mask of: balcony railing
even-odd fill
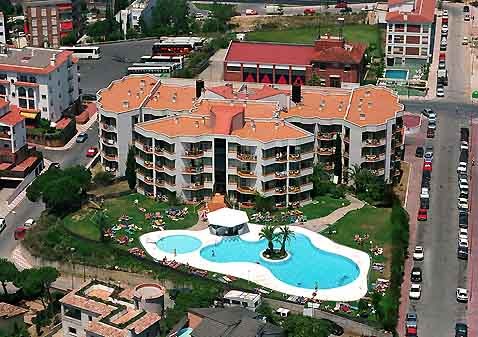
[[[284,154],[280,153],[278,154],[276,154],[275,159],[278,162],[282,162],[287,161],[287,156],[284,152]]]
[[[375,175],[377,176],[381,176],[385,174],[385,169],[383,168],[379,168],[381,169],[370,169],[370,172]]]
[[[289,192],[292,193],[296,193],[300,192],[300,186],[289,186],[288,189]]]
[[[368,154],[362,155],[362,159],[366,161],[371,162],[380,161],[385,159],[385,155],[384,153],[382,154]]]
[[[194,166],[184,167],[183,173],[188,174],[195,174],[202,173],[204,171],[204,167],[202,166],[196,167]]]
[[[237,186],[237,190],[242,193],[249,194],[254,194],[255,192],[254,188],[253,188],[249,186]]]
[[[301,158],[301,154],[289,154],[289,160],[293,160],[292,161],[296,160],[300,160]]]
[[[336,138],[337,132],[318,132],[317,137],[320,140],[332,140]]]
[[[204,151],[202,150],[185,150],[183,157],[191,158],[195,158],[200,157],[204,155]]]
[[[211,185],[206,182],[206,184],[203,182],[199,182],[197,183],[187,184],[183,185],[183,188],[189,190],[199,190],[205,188],[209,188],[211,187],[205,185]]]
[[[281,187],[276,187],[274,188],[274,192],[277,194],[285,194],[287,190],[286,187],[287,186],[283,186]]]
[[[275,173],[274,171],[274,175],[276,179],[283,179],[287,178],[287,171],[276,171]]]
[[[319,148],[318,151],[319,155],[333,155],[335,152],[335,147],[331,148]]]
[[[240,177],[251,178],[255,178],[256,176],[256,175],[253,171],[249,171],[245,170],[237,169],[237,173]]]
[[[114,154],[111,154],[103,152],[102,153],[103,158],[104,158],[111,161],[116,161],[118,158],[118,156]]]
[[[300,176],[301,172],[301,170],[289,170],[289,176]]]
[[[116,130],[116,126],[112,124],[105,123],[101,123],[101,126],[103,130],[110,131],[114,131]]]
[[[362,141],[363,146],[371,147],[375,147],[382,146],[386,144],[386,138],[377,139],[371,138],[373,139],[366,139]]]
[[[238,151],[237,155],[237,159],[241,160],[239,161],[251,162],[255,162],[257,161],[257,157],[258,156],[247,153],[239,153]]]

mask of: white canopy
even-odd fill
[[[246,212],[238,210],[227,208],[221,208],[221,209],[208,213],[207,216],[210,225],[225,227],[231,228],[243,224],[248,223],[249,220]]]

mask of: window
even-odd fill
[[[68,330],[69,334],[75,336],[76,336],[77,332],[77,330],[75,328],[71,327],[69,327]]]
[[[32,33],[34,36],[38,35],[38,30],[35,26],[33,29],[32,27]]]
[[[6,99],[7,93],[5,86],[1,85],[3,86],[0,86],[0,97],[4,99]]]
[[[32,27],[37,27],[37,21],[36,20],[32,20]]]
[[[4,73],[0,74],[0,80],[7,80],[7,74],[2,74]]]
[[[228,63],[226,71],[231,72],[239,72],[241,71],[241,67],[240,66],[230,65]]]
[[[45,107],[43,107],[42,110],[43,112],[47,112],[47,108]]]
[[[38,39],[39,38],[35,37],[33,39],[33,45],[36,46],[38,45]]]
[[[324,63],[319,63],[319,69],[322,70],[326,70],[327,69],[327,65]]]
[[[4,34],[4,32],[0,32],[0,36],[3,36]]]
[[[31,88],[27,89],[23,87],[19,87],[18,90],[18,99],[19,105],[21,108],[28,109],[35,109],[34,92],[35,91]]]
[[[345,64],[344,67],[344,71],[350,71],[352,67],[351,66],[350,64]]]
[[[37,15],[37,8],[31,8],[31,15],[32,17],[36,17]]]
[[[41,95],[42,100],[43,99],[46,99],[47,98],[46,95]]]
[[[42,8],[41,11],[41,16],[46,16],[47,15],[46,8]]]

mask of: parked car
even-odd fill
[[[427,128],[427,138],[434,138],[435,134],[435,129],[433,129]]]
[[[427,209],[429,209],[429,199],[420,199],[420,208]]]
[[[425,108],[422,110],[422,114],[426,117],[428,118],[431,113],[435,113],[434,112],[431,108]]]
[[[421,286],[420,284],[412,283],[409,292],[409,298],[415,300],[416,300],[420,299],[421,295]]]
[[[457,168],[457,173],[460,174],[464,174],[462,173],[466,174],[467,172],[467,165],[464,163],[459,163],[458,167]]]
[[[406,327],[417,327],[418,323],[418,317],[416,313],[414,312],[408,312],[406,316]]]
[[[413,267],[411,272],[411,276],[410,279],[412,283],[421,283],[422,281],[422,272],[421,268],[417,267]]]
[[[316,14],[316,10],[313,8],[305,8],[304,11],[304,15],[314,15]]]
[[[466,260],[468,259],[468,248],[466,247],[458,246],[457,251],[457,256],[459,259]]]
[[[444,87],[442,86],[437,86],[436,91],[436,96],[439,97],[443,97],[445,96]]]
[[[432,163],[430,162],[424,162],[423,166],[423,170],[426,171],[432,171]]]
[[[458,238],[458,247],[467,248],[468,248],[469,244],[468,246],[468,240],[465,240]]]
[[[467,191],[469,190],[469,186],[468,181],[467,179],[460,179],[458,183],[458,186],[461,192],[461,190],[465,190]]]
[[[468,233],[467,229],[461,228],[459,230],[458,237],[459,239],[468,241]]]
[[[422,158],[424,155],[424,151],[423,147],[419,146],[416,149],[415,156],[419,158]]]
[[[462,164],[466,166],[468,162],[469,156],[469,154],[467,150],[462,150],[461,152],[460,150],[459,160],[459,164]]]
[[[468,151],[469,149],[469,145],[467,141],[461,141],[460,144],[460,149],[461,151],[465,150]]]
[[[464,198],[460,198],[459,197],[457,206],[459,210],[468,210],[469,208],[468,199]]]
[[[464,302],[464,303],[468,302],[468,294],[467,289],[463,288],[457,288],[456,291],[456,298],[458,302]]]
[[[421,188],[421,191],[420,198],[427,199],[429,199],[430,195],[429,194],[429,189],[427,188]]]
[[[256,10],[252,9],[246,9],[245,12],[246,16],[256,15],[259,13]]]
[[[416,246],[413,253],[413,260],[418,261],[422,261],[424,258],[424,250],[423,246]]]
[[[427,209],[423,208],[420,208],[418,211],[417,220],[420,221],[426,221],[427,219]]]
[[[456,323],[455,326],[455,337],[468,337],[467,332],[467,325],[464,323]]]
[[[96,147],[90,147],[87,149],[86,156],[89,157],[94,157],[98,152],[98,148]]]
[[[468,228],[468,213],[466,212],[459,212],[458,219],[459,228]]]
[[[6,227],[6,222],[5,218],[1,217],[0,218],[0,234]]]
[[[430,164],[433,160],[433,146],[429,144],[428,144],[425,149],[424,160],[426,162],[430,162]]]
[[[61,168],[60,163],[56,162],[52,162],[48,168],[49,169],[59,169]]]
[[[460,141],[468,141],[469,139],[469,128],[465,127],[464,128],[460,128]]]
[[[347,8],[348,6],[346,2],[338,2],[335,6],[335,8]]]
[[[79,133],[76,139],[76,143],[84,143],[88,138],[88,134],[84,133],[80,133],[80,135]]]
[[[20,226],[16,228],[14,232],[14,239],[17,240],[21,240],[25,237],[26,233],[30,228],[28,227]]]
[[[440,60],[438,65],[438,69],[446,69],[446,61],[442,60],[444,61]]]
[[[434,119],[430,120],[429,120],[428,124],[428,128],[432,129],[436,129],[436,119],[432,120]]]
[[[24,227],[28,228],[32,228],[36,223],[36,221],[34,219],[31,218],[27,219],[24,223]]]
[[[466,37],[463,37],[462,44],[463,45],[468,45],[469,42],[468,37],[464,36]]]

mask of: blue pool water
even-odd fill
[[[295,232],[295,237],[286,245],[287,251],[291,253],[290,259],[279,262],[268,262],[261,258],[261,254],[267,247],[267,242],[263,240],[253,242],[243,240],[239,237],[224,238],[217,244],[208,246],[201,249],[200,254],[203,258],[210,261],[219,263],[236,262],[242,262],[259,263],[269,269],[275,277],[283,282],[293,286],[309,289],[313,289],[317,286],[320,289],[327,289],[334,288],[348,284],[355,280],[359,275],[359,267],[351,260],[343,256],[321,250],[316,247],[312,244],[307,236]]]
[[[178,332],[177,337],[191,337],[191,334],[193,330],[192,328],[186,328],[182,329]]]
[[[387,78],[394,79],[398,79],[407,80],[408,78],[408,72],[407,70],[395,69],[389,69],[385,70],[385,74],[384,77]]]
[[[162,250],[169,253],[182,254],[191,252],[196,250],[200,248],[202,244],[200,240],[194,237],[187,235],[173,235],[171,236],[167,236],[161,239],[156,242],[157,247]]]

